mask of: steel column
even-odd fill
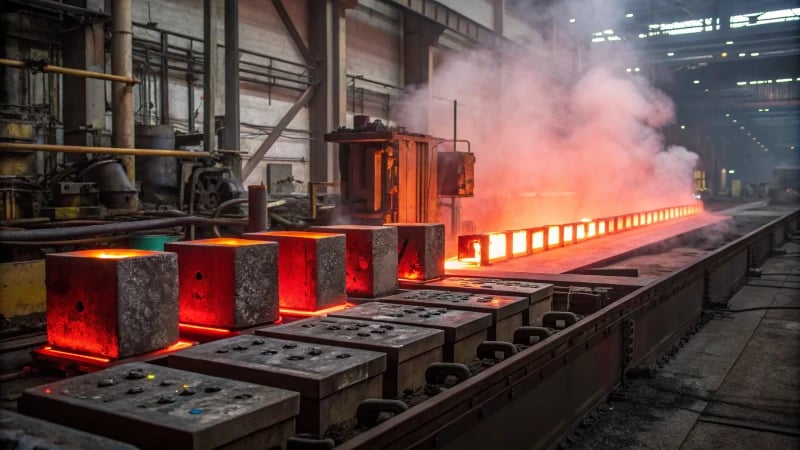
[[[239,45],[238,2],[234,0],[225,0],[225,93],[224,148],[228,150],[239,150],[240,146],[239,134],[240,128],[239,75]]]
[[[113,74],[132,79],[132,29],[131,0],[112,0],[112,45],[111,64]],[[112,139],[115,147],[134,148],[134,124],[133,89],[132,85],[117,81],[113,83],[112,92]],[[135,183],[135,160],[133,156],[123,156],[121,160],[130,181]],[[139,205],[137,196],[132,196],[130,207],[134,208]]]
[[[86,79],[81,77],[66,76],[62,78],[63,94],[63,118],[65,130],[75,131],[84,129],[88,126],[95,130],[105,129],[105,83]],[[69,67],[74,67],[97,73],[105,71],[105,61],[104,28],[102,23],[93,23],[64,34],[63,65]],[[90,132],[65,132],[64,143],[72,145],[97,145],[91,138]],[[102,7],[102,4],[90,7]]]
[[[167,55],[169,51],[168,34],[166,33],[161,33],[161,51],[162,55],[161,62],[160,92],[161,100],[161,107],[160,112],[161,118],[160,123],[166,125],[170,123],[169,114],[170,116],[169,107],[169,59]]]
[[[204,113],[203,117],[204,149],[207,152],[212,153],[216,150],[215,109],[216,68],[217,50],[217,31],[216,27],[217,19],[216,3],[215,0],[203,0],[204,12],[204,57],[203,66],[204,70],[203,77]]]
[[[312,2],[309,14],[310,28],[309,38],[311,54],[319,62],[313,75],[320,84],[320,91],[312,98],[310,106],[310,118],[312,137],[310,152],[310,177],[312,182],[322,182],[338,180],[339,175],[338,170],[337,157],[332,145],[324,141],[324,134],[346,123],[346,80],[344,59],[346,52],[345,38],[346,26],[344,14],[345,8],[351,6],[337,0]]]

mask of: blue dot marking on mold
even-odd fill
[[[194,408],[189,410],[189,414],[194,415],[198,415],[204,413],[204,409],[200,408]]]

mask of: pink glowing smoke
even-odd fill
[[[533,35],[528,45],[495,52],[483,50],[442,55],[429,86],[420,87],[405,99],[399,122],[413,131],[424,131],[443,138],[451,138],[453,133],[452,99],[458,100],[458,138],[470,140],[476,156],[476,197],[462,200],[462,221],[472,221],[477,232],[521,228],[577,220],[584,217],[602,217],[692,202],[693,171],[699,157],[682,147],[666,147],[659,129],[673,121],[674,109],[672,101],[643,77],[625,71],[626,63],[605,57],[599,62],[576,61],[575,51],[563,50]]]

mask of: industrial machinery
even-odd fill
[[[341,178],[341,202],[339,215],[341,220],[350,220],[357,223],[438,222],[443,221],[441,213],[441,197],[471,197],[474,193],[474,171],[475,157],[471,152],[437,151],[440,145],[448,141],[427,135],[409,132],[403,128],[388,128],[379,120],[372,122],[365,116],[356,116],[356,127],[352,129],[343,128],[324,136],[326,141],[338,143]]]

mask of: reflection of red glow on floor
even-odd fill
[[[195,343],[191,341],[178,340],[177,342],[166,348],[161,350],[157,351],[157,353],[169,353],[187,348],[193,346]]]
[[[64,357],[75,360],[80,361],[95,363],[101,363],[106,364],[110,362],[110,358],[96,357],[72,352],[53,349],[51,346],[46,346],[39,350],[40,354],[53,356],[56,357]]]
[[[107,367],[113,361],[125,361],[128,359],[120,360],[113,360],[109,358],[100,357],[69,351],[55,349],[49,345],[33,351],[41,357],[59,359],[65,359],[74,362],[85,363],[95,367]],[[132,357],[132,359],[137,357],[149,357],[172,353],[195,345],[195,341],[179,340],[168,347],[155,351]]]
[[[403,280],[407,280],[411,281],[416,280],[420,278],[421,274],[417,272],[408,272],[399,277],[399,279]]]
[[[291,316],[297,316],[312,317],[325,315],[329,313],[343,310],[349,307],[347,303],[330,307],[315,311],[307,311],[284,308],[279,309],[280,313]]]
[[[445,264],[445,270],[455,270],[469,267],[473,267],[480,264],[480,258],[472,259],[469,261],[464,260],[460,260],[456,257],[446,259]]]
[[[182,331],[194,332],[198,332],[203,334],[218,335],[228,335],[233,334],[231,330],[223,328],[211,327],[195,325],[180,323],[178,328]]]

